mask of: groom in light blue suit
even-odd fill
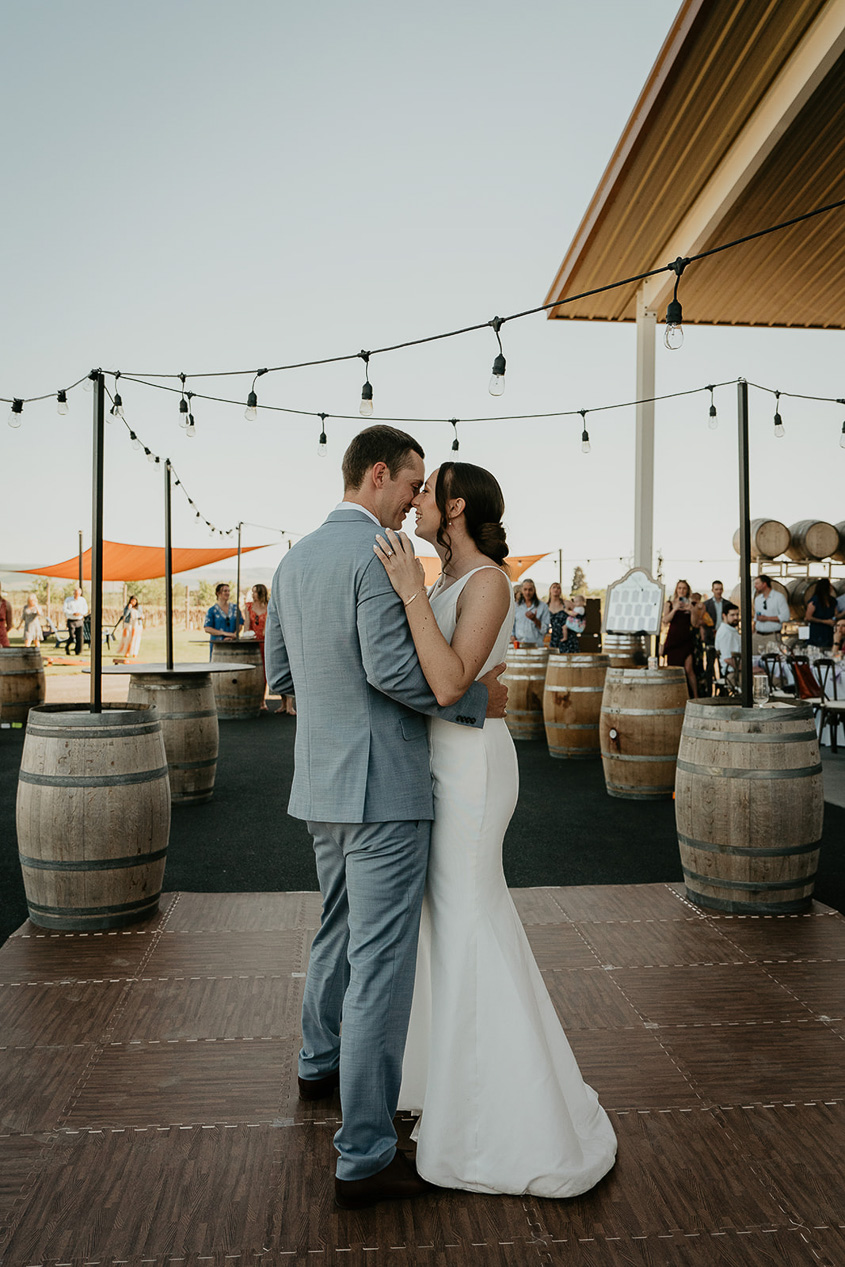
[[[265,633],[266,672],[271,693],[297,695],[297,725],[294,778],[288,813],[305,820],[312,836],[323,903],[321,925],[312,945],[303,1001],[299,1086],[301,1099],[329,1098],[339,1082],[344,1121],[334,1140],[339,1153],[334,1192],[339,1205],[352,1209],[386,1199],[419,1195],[429,1187],[396,1147],[395,1116],[413,988],[421,904],[425,883],[433,805],[425,713],[469,727],[483,727],[485,716],[502,717],[508,692],[498,681],[500,665],[450,707],[439,707],[421,671],[401,601],[372,549],[379,529],[399,529],[424,481],[423,450],[411,436],[379,424],[354,438],[343,459],[344,499],[320,528],[289,550],[274,577]]]

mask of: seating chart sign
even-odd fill
[[[606,592],[603,626],[603,633],[634,633],[659,634],[664,600],[664,587],[643,569],[632,569],[623,577],[609,586]]]

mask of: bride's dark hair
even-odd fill
[[[447,461],[440,466],[435,487],[435,499],[441,518],[436,539],[446,550],[444,566],[448,566],[451,556],[451,542],[448,531],[447,501],[451,498],[462,498],[465,503],[464,517],[468,533],[479,550],[501,567],[509,551],[504,528],[501,522],[505,507],[502,491],[498,482],[490,472],[473,464]]]

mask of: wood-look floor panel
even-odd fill
[[[111,1037],[118,1042],[149,1041],[173,1042],[194,1039],[261,1038],[299,1036],[302,982],[289,973],[264,976],[243,976],[226,979],[216,978],[143,979],[132,984],[125,1006],[116,1019]]]
[[[127,988],[126,982],[104,981],[47,985],[0,985],[1,1048],[22,1046],[30,1048],[60,1046],[98,1042],[107,1034],[111,1017]]]
[[[662,1026],[743,1025],[754,1023],[777,1023],[808,1018],[810,1011],[758,965],[745,963],[713,966],[686,965],[681,967],[625,968],[613,970],[613,979],[646,1022]]]
[[[121,931],[105,934],[45,934],[13,936],[0,949],[0,981],[7,983],[50,982],[126,978],[135,976],[155,942],[155,935],[148,931],[136,932]]]
[[[523,888],[511,890],[511,896],[522,921],[525,925],[566,923],[569,918],[555,898],[555,894],[558,890],[546,888]]]
[[[108,1046],[83,1084],[66,1118],[66,1125],[79,1127],[154,1126],[275,1121],[280,1115],[280,1103],[295,1077],[292,1062],[293,1043],[282,1040],[202,1041],[196,1042]]]
[[[840,1267],[845,1258],[824,1256],[826,1242],[820,1238],[831,1236],[829,1232],[811,1232],[806,1229],[773,1227],[768,1229],[731,1231],[711,1233],[660,1233],[648,1237],[584,1238],[580,1240],[565,1238],[546,1241],[542,1262],[569,1267]]]
[[[789,1105],[758,1106],[721,1111],[720,1115],[735,1146],[741,1150],[758,1173],[765,1175],[783,1208],[794,1222],[810,1227],[845,1224],[845,1195],[842,1188],[845,1171],[845,1102],[807,1104],[799,1102]]]
[[[166,923],[170,910],[178,895],[174,893],[162,893],[158,909],[150,916],[131,925],[129,931],[137,933],[154,932],[162,928]],[[13,937],[50,937],[79,938],[83,937],[98,938],[109,937],[111,933],[102,931],[87,933],[57,933],[39,926],[28,919],[14,932]]]
[[[565,1032],[580,1030],[607,1030],[629,1028],[642,1029],[643,1020],[615,983],[616,972],[609,972],[600,967],[544,972],[544,980]]]
[[[183,976],[284,975],[304,969],[307,963],[304,957],[305,933],[299,930],[177,933],[165,931],[155,947],[146,965],[145,976],[168,978]]]
[[[535,958],[541,970],[552,969],[568,969],[596,967],[599,963],[596,954],[575,925],[570,923],[548,924],[526,925],[525,930]]]
[[[662,884],[658,885],[614,885],[559,887],[548,890],[570,918],[582,921],[608,921],[702,919],[703,915],[692,905],[682,899],[683,885]]]
[[[585,1081],[596,1090],[605,1109],[699,1107],[702,1101],[688,1079],[666,1051],[662,1049],[652,1031],[589,1030],[571,1032],[569,1039]]]
[[[0,1135],[0,1226],[10,1217],[17,1204],[21,1201],[25,1183],[30,1174],[37,1166],[39,1158],[51,1139],[49,1133],[40,1132],[21,1135]]]
[[[679,921],[646,920],[633,924],[620,922],[588,923],[576,919],[575,925],[595,950],[601,962],[619,967],[646,967],[747,961],[744,953],[723,937],[709,921],[692,919]]]
[[[686,1071],[702,1095],[721,1105],[791,1101],[825,1100],[845,1098],[845,1048],[840,1037],[823,1023],[812,1020],[790,1024],[660,1030],[662,1045]]]
[[[181,893],[167,921],[168,930],[174,932],[222,932],[227,931],[254,932],[319,927],[321,906],[320,892],[245,893],[223,894]]]
[[[63,1108],[70,1099],[89,1062],[96,1055],[93,1046],[81,1046],[42,1048],[35,1052],[26,1048],[10,1048],[3,1052],[0,1062],[0,1133],[22,1133],[51,1130],[61,1122]]]
[[[808,1006],[817,1015],[839,1020],[845,1019],[845,961],[822,962],[798,960],[786,963],[774,963],[767,966],[769,974]]]
[[[845,918],[835,912],[827,913],[777,917],[750,917],[718,920],[718,927],[724,936],[751,958],[768,962],[777,962],[787,959],[834,959],[845,960]]]
[[[783,1221],[783,1212],[765,1186],[748,1173],[746,1161],[712,1112],[696,1109],[690,1112],[610,1113],[619,1144],[616,1164],[607,1177],[588,1193],[564,1202],[545,1201],[538,1204],[543,1231],[553,1238],[654,1236],[677,1231],[708,1233],[727,1228],[754,1229]]]

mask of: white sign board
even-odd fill
[[[632,569],[623,577],[607,588],[602,631],[608,633],[634,633],[659,634],[664,600],[664,586],[653,579],[644,569]]]

